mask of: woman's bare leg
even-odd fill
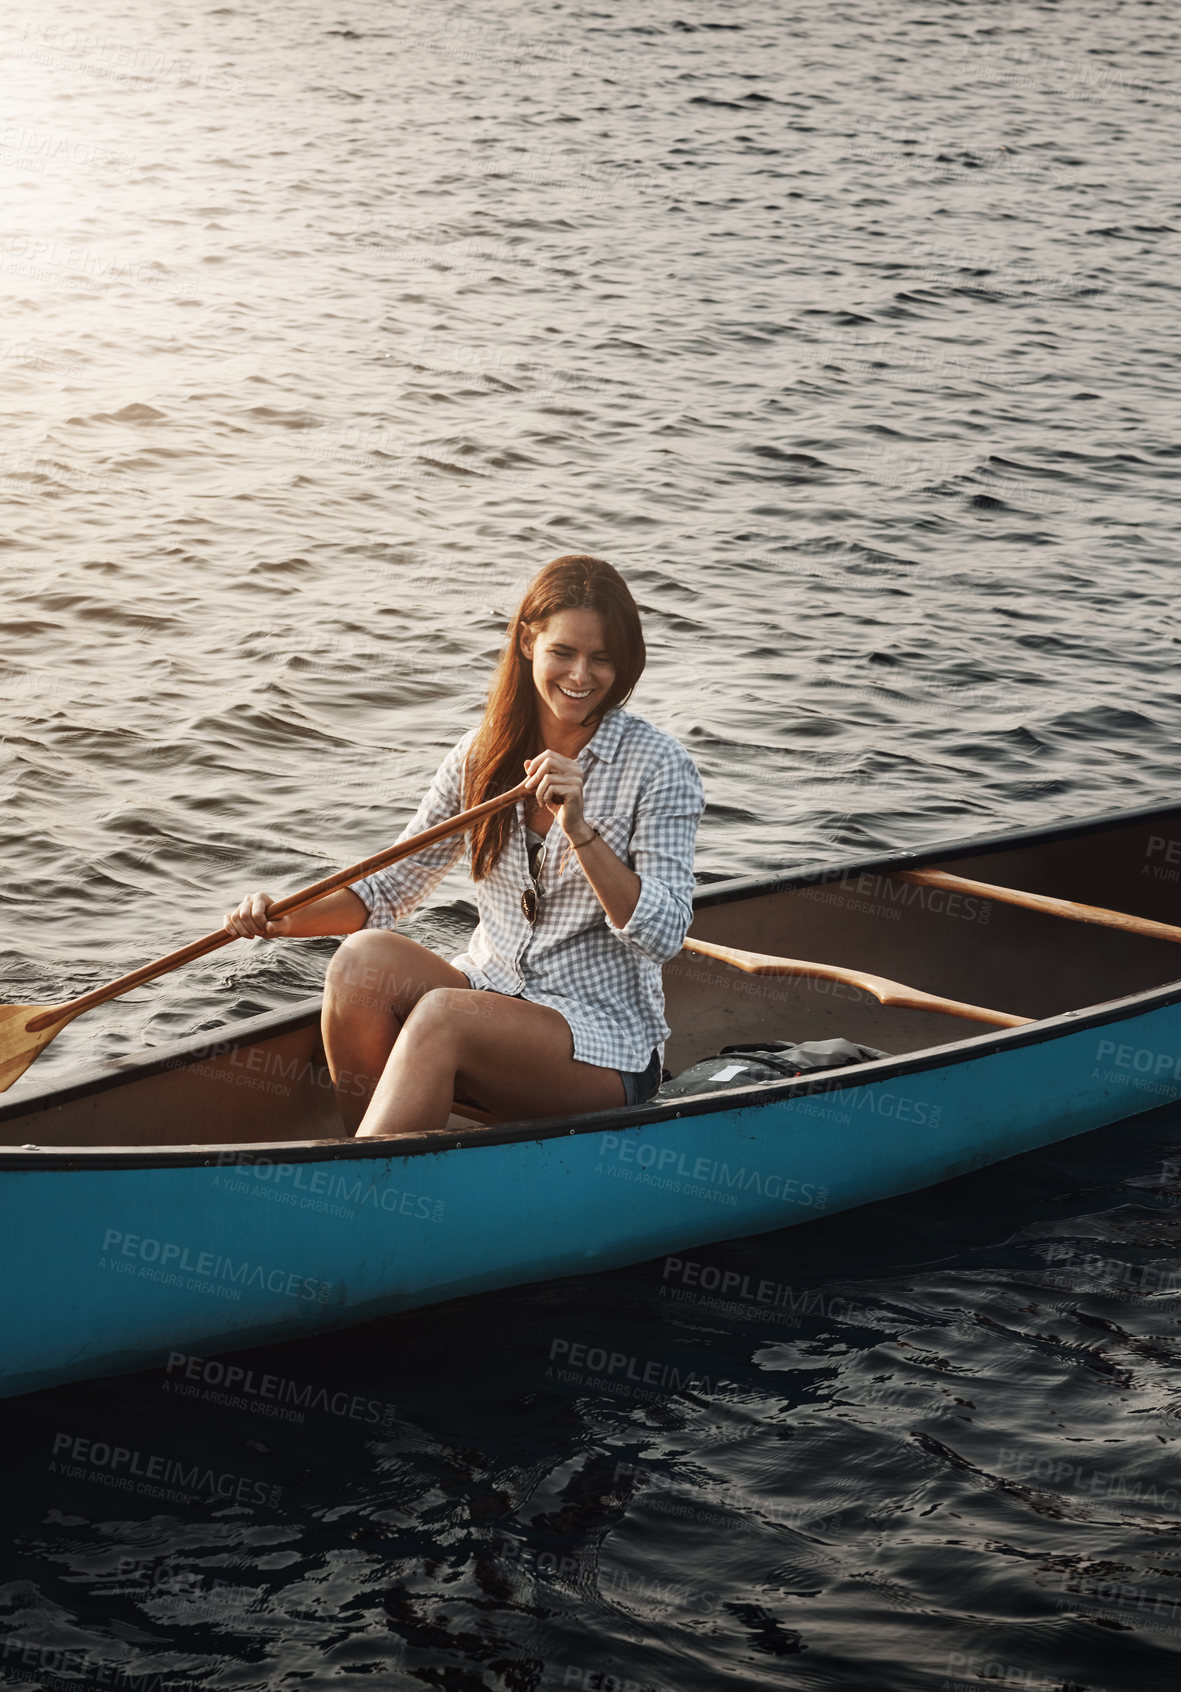
[[[358,1137],[395,1137],[436,1131],[445,1128],[457,1083],[496,1117],[508,1120],[585,1112],[624,1104],[624,1085],[617,1070],[574,1060],[572,1035],[566,1019],[555,1009],[494,992],[472,990],[459,992],[449,987],[433,988],[419,996],[399,1032],[358,1130]]]
[[[355,1134],[404,1023],[423,993],[442,987],[476,996],[462,972],[433,952],[408,937],[389,930],[365,930],[348,935],[330,961],[325,977],[321,1024],[323,1043],[346,1135]]]

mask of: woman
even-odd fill
[[[512,623],[481,721],[449,751],[401,841],[526,780],[532,798],[482,819],[465,832],[480,921],[466,951],[450,963],[393,928],[439,881],[464,850],[465,835],[454,835],[276,922],[265,920],[271,894],[250,893],[224,921],[230,933],[252,938],[346,934],[326,973],[322,1017],[324,1046],[346,1130],[362,1137],[393,1137],[442,1130],[458,1088],[500,1120],[578,1113],[643,1101],[659,1087],[666,1036],[660,965],[681,949],[692,915],[692,858],[705,792],[692,758],[672,736],[624,708],[646,659],[637,606],[613,566],[590,556],[566,555],[545,566],[529,585]]]

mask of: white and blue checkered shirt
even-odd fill
[[[523,800],[516,804],[516,823],[492,872],[475,886],[479,921],[465,952],[452,960],[475,987],[515,995],[558,1009],[570,1025],[576,1061],[639,1072],[671,1033],[665,1021],[661,965],[680,951],[692,918],[693,860],[696,832],[705,804],[703,784],[693,760],[674,736],[618,706],[608,712],[576,759],[584,773],[584,814],[619,858],[636,871],[642,884],[635,909],[622,928],[611,922],[555,817],[540,881],[542,896],[537,923],[531,927],[523,914],[520,896],[529,883]],[[370,912],[365,928],[391,928],[414,909],[461,857],[471,862],[466,835],[447,838],[351,886]],[[419,809],[397,839],[408,839],[466,808],[461,790],[464,758],[478,729],[473,728],[446,754]]]

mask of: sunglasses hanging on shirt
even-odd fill
[[[531,843],[529,847],[529,869],[531,885],[521,893],[521,907],[527,922],[532,926],[536,922],[539,912],[542,895],[540,884],[540,877],[546,860],[547,846],[545,841]]]

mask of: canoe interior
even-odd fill
[[[907,884],[872,862],[820,880],[796,876],[755,891],[703,890],[697,898],[692,936],[766,953],[862,968],[947,997],[1038,1019],[1165,985],[1181,977],[1181,945]],[[317,1000],[284,1016],[217,1032],[200,1054],[179,1052],[149,1074],[124,1061],[79,1084],[38,1089],[35,1069],[26,1073],[0,1105],[0,1144],[11,1146],[216,1146],[338,1138],[341,1126],[320,1040]],[[859,989],[804,979],[755,977],[683,952],[664,971],[670,1037],[664,1063],[674,1074],[731,1043],[769,1039],[821,1039],[839,1035],[898,1056],[946,1045],[986,1031],[986,1025],[936,1013],[887,1008]],[[1181,922],[1181,813],[1169,811],[1079,833],[912,860],[984,881],[1053,895],[1167,922]]]

